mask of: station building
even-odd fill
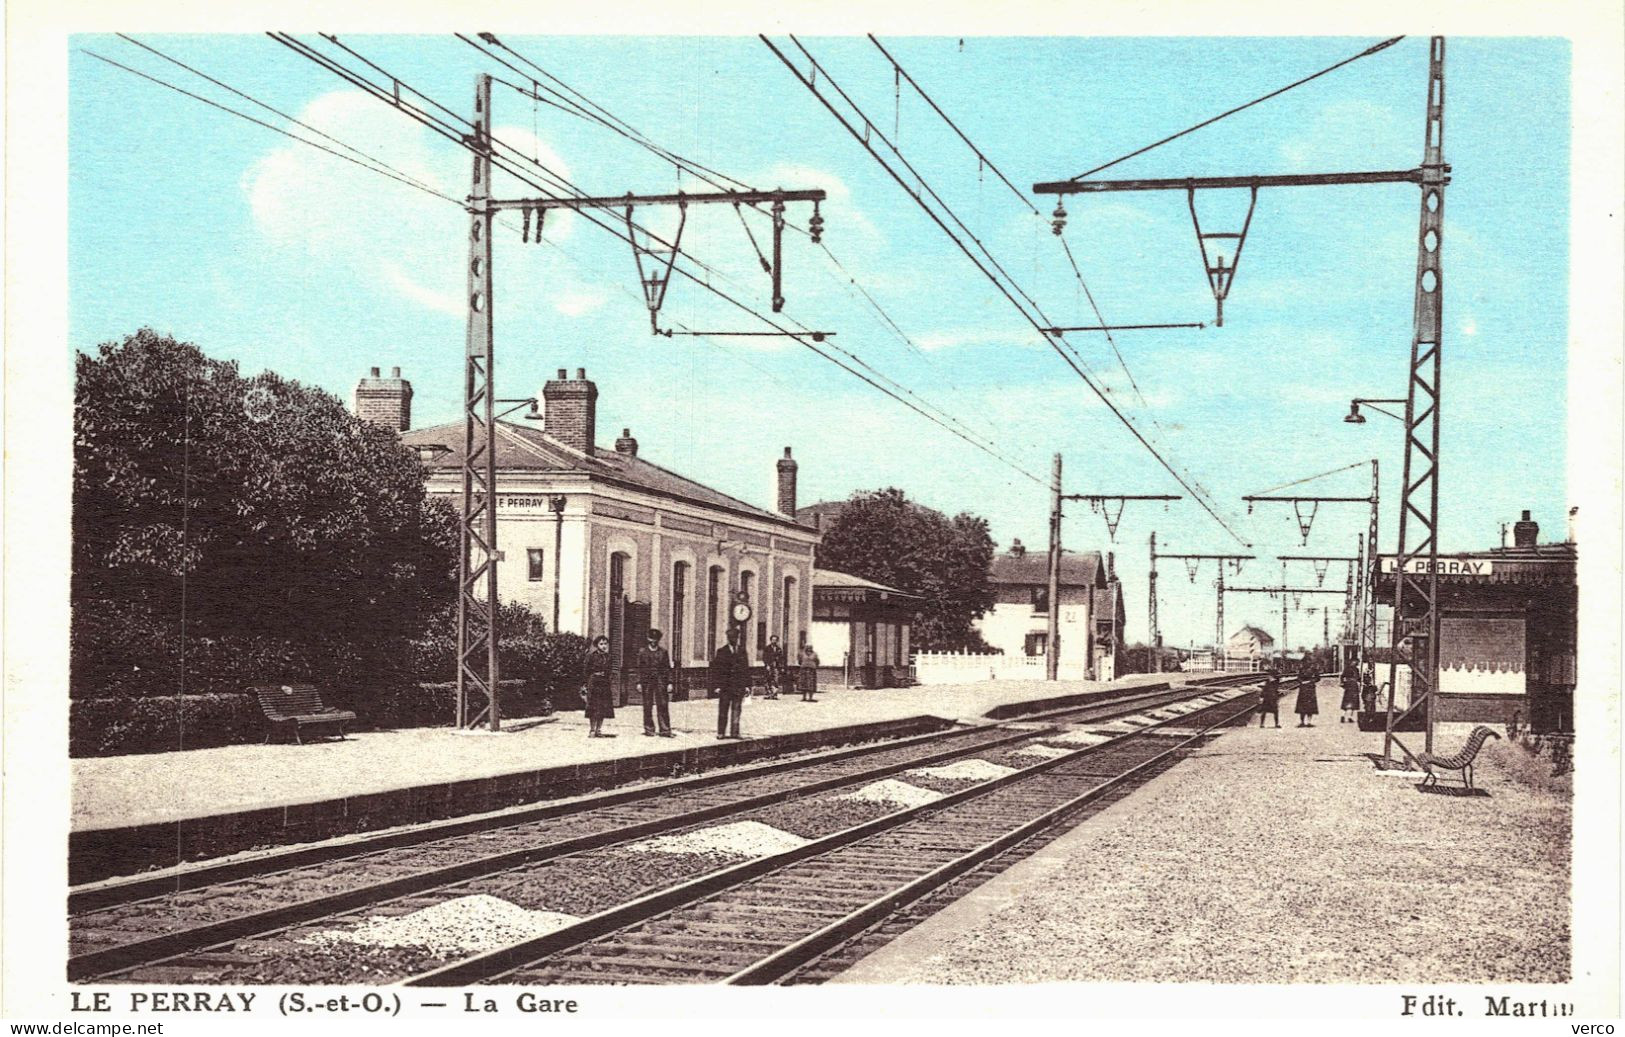
[[[1573,731],[1573,696],[1577,681],[1577,545],[1573,539],[1543,544],[1538,540],[1539,528],[1526,510],[1512,528],[1513,543],[1509,546],[1438,556],[1438,581],[1440,600],[1440,669],[1436,720],[1504,723],[1515,711],[1538,732]],[[1398,558],[1387,554],[1373,578],[1377,601],[1392,600]],[[1401,700],[1408,689],[1408,676],[1401,667],[1398,683]]]
[[[762,509],[660,466],[641,455],[639,442],[625,428],[609,450],[597,444],[597,387],[580,368],[573,379],[561,368],[539,393],[540,423],[498,421],[496,433],[498,567],[501,599],[524,603],[554,630],[611,638],[613,658],[630,660],[648,626],[661,628],[675,665],[691,671],[704,668],[726,636],[731,606],[744,599],[754,610],[747,645],[753,663],[770,636],[776,635],[792,654],[807,640],[813,613],[813,554],[819,534],[794,520],[797,464],[787,446],[776,460],[777,511]],[[379,379],[376,368],[357,388],[357,409],[370,419],[397,429],[422,461],[429,491],[461,507],[462,422],[410,429],[410,384],[401,379]],[[703,679],[690,672],[690,685]]]

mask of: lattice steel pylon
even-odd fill
[[[471,190],[469,197],[468,312],[464,382],[464,423],[459,557],[456,698],[456,724],[459,729],[475,727],[486,721],[492,731],[500,729],[498,640],[495,622],[498,608],[496,520],[496,464],[494,406],[494,345],[491,288],[492,230],[490,77],[479,76],[476,89]]]
[[[1443,160],[1445,38],[1431,38],[1417,270],[1414,292],[1414,327],[1405,410],[1406,435],[1395,567],[1395,580],[1384,755],[1390,761],[1396,744],[1411,763],[1417,756],[1395,733],[1403,720],[1422,709],[1424,718],[1424,751],[1431,751],[1436,712],[1431,701],[1438,687],[1439,610],[1437,569],[1441,370],[1442,366],[1442,274],[1440,262],[1444,208],[1444,188],[1449,180],[1449,167]],[[1395,682],[1400,659],[1402,655],[1410,670],[1410,701],[1402,711],[1395,712]],[[1407,607],[1416,614],[1407,618]]]
[[[1359,594],[1360,610],[1360,661],[1364,680],[1364,668],[1376,666],[1374,659],[1376,644],[1377,614],[1375,595],[1375,568],[1379,554],[1378,544],[1379,506],[1379,477],[1378,460],[1374,457],[1371,461],[1372,475],[1371,503],[1368,528],[1361,565]]]

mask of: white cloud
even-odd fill
[[[351,157],[370,156],[425,188],[389,183],[376,172],[291,141],[270,150],[246,171],[241,182],[255,227],[277,248],[300,251],[314,269],[341,282],[360,282],[433,313],[459,318],[464,315],[466,216],[455,203],[468,195],[469,155],[360,91],[338,91],[317,97],[299,115],[300,120],[354,148]],[[570,171],[561,159],[526,130],[500,126],[493,135],[567,178]],[[547,238],[555,243],[570,237],[577,216],[556,212],[547,221]],[[602,303],[569,288],[556,303],[563,312],[584,312]],[[492,179],[498,197],[519,197],[536,192],[501,173]],[[518,215],[503,216],[499,239],[519,227]]]

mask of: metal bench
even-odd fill
[[[270,725],[264,743],[269,743],[273,734],[280,730],[287,729],[292,731],[296,742],[303,745],[302,730],[307,727],[318,728],[338,727],[338,738],[345,738],[344,725],[357,718],[353,712],[331,708],[324,705],[315,687],[309,684],[260,685],[254,688],[261,708]]]
[[[1463,748],[1454,755],[1446,756],[1425,752],[1420,754],[1418,761],[1428,773],[1422,785],[1438,785],[1438,776],[1435,769],[1461,771],[1465,788],[1473,789],[1472,768],[1477,756],[1489,738],[1500,739],[1500,735],[1487,726],[1478,725],[1471,732]]]

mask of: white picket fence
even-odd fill
[[[912,658],[916,681],[921,685],[957,684],[1001,680],[1042,680],[1045,676],[1045,658],[1041,656],[1011,655],[1002,653],[915,653]],[[1059,674],[1060,679],[1084,679],[1083,664],[1062,663]]]

